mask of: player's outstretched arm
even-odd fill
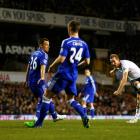
[[[49,67],[48,70],[48,72],[51,72],[52,66],[53,68],[56,64],[60,63],[63,63],[65,61],[66,57],[64,56],[59,55]]]
[[[118,95],[121,94],[124,87],[127,81],[128,75],[128,70],[126,69],[123,73],[123,75],[122,80],[121,80],[118,88],[114,93],[114,95]]]

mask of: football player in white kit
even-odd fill
[[[140,69],[134,62],[127,60],[120,60],[118,55],[116,54],[111,54],[110,56],[110,60],[111,64],[114,68],[114,69],[110,71],[111,76],[112,75],[115,74],[118,80],[119,78],[120,82],[118,89],[112,94],[116,95],[120,95],[121,94],[124,87],[128,80],[130,82],[132,86],[136,89],[137,93],[137,101],[135,117],[132,119],[126,122],[131,123],[135,123],[137,122],[140,115]]]

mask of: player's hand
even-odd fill
[[[122,93],[116,90],[113,94],[116,95],[120,95]]]

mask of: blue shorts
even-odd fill
[[[76,96],[77,95],[76,80],[74,81],[67,80],[62,78],[60,74],[56,73],[58,74],[55,74],[53,78],[48,82],[48,88],[47,86],[48,89],[56,94],[60,93],[62,90],[65,90],[66,94],[72,94]]]
[[[84,98],[83,96],[83,101],[85,101],[87,103],[93,103],[94,101],[94,94],[85,94]]]
[[[44,93],[46,88],[46,84],[29,84],[29,87],[32,92],[34,95],[34,96],[38,98],[38,97],[42,99],[42,97]]]

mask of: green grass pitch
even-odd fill
[[[80,120],[62,120],[64,121],[55,122],[49,121],[45,121],[43,128],[27,128],[23,125],[23,121],[0,121],[0,140],[140,140],[140,122],[139,122],[135,124],[128,124],[127,125],[126,120],[96,120],[90,121],[90,128],[87,128],[89,129],[83,127]]]

